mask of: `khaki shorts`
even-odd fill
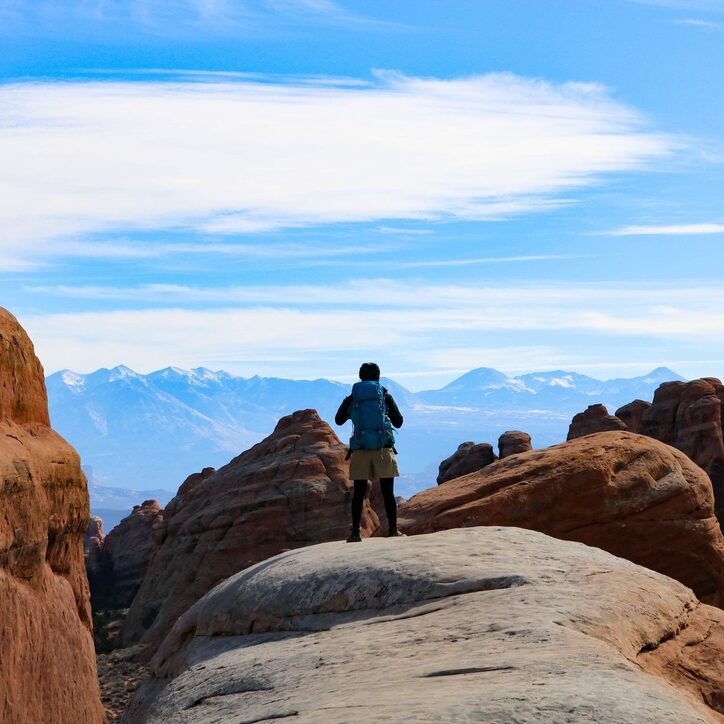
[[[349,479],[354,480],[377,480],[381,478],[390,478],[400,476],[394,451],[390,448],[385,448],[381,450],[354,450],[351,455],[349,471]]]

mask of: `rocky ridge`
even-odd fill
[[[99,554],[100,562],[94,569],[88,568],[91,595],[94,609],[123,609],[129,607],[141,585],[149,562],[157,547],[154,537],[155,531],[161,527],[163,520],[163,512],[158,502],[154,500],[146,500],[140,505],[134,506],[132,512],[121,521],[104,539]]]
[[[158,548],[153,553],[141,586],[132,603],[123,631],[124,644],[145,643],[153,650],[181,614],[216,584],[233,574],[282,551],[329,540],[343,540],[349,531],[349,506],[351,495],[346,448],[314,410],[301,410],[281,419],[271,435],[218,470],[209,469],[188,478],[165,509],[163,522],[154,533]],[[379,527],[379,519],[367,501],[363,518],[363,534],[368,535]]]

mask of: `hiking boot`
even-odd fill
[[[388,537],[406,537],[406,534],[405,534],[397,529],[389,530]]]
[[[362,540],[361,535],[359,530],[352,530],[346,541],[348,543],[357,542],[361,542]]]

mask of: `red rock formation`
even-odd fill
[[[675,436],[676,418],[682,392],[687,383],[680,381],[674,381],[661,384],[654,394],[653,404],[643,415],[640,427],[639,433],[652,437],[668,444],[673,444]]]
[[[497,460],[490,443],[476,443],[469,441],[459,445],[455,453],[440,463],[437,479],[438,485],[471,472],[479,470]]]
[[[400,508],[400,526],[409,534],[480,525],[501,525],[534,529],[559,538],[578,541],[597,547],[674,578],[693,589],[703,602],[724,605],[724,538],[714,516],[712,488],[708,477],[681,452],[644,436],[623,432],[608,432],[588,436],[545,449],[519,454],[495,463],[479,471],[415,495]]]
[[[96,591],[108,589],[110,578],[110,572],[106,556],[103,550],[103,545],[105,538],[102,519],[95,516],[90,516],[87,529],[84,538],[84,550],[85,564],[91,595],[92,608],[96,611]]]
[[[83,540],[89,517],[89,503],[86,483],[76,451],[50,428],[42,366],[35,355],[31,341],[13,316],[0,307],[0,622],[0,720],[5,724],[33,722],[83,723],[104,721],[94,658],[89,596],[84,563]]]
[[[567,437],[567,441],[594,433],[610,431],[625,430],[627,426],[618,418],[610,414],[604,404],[589,405],[585,411],[575,415],[570,425]]]
[[[141,641],[154,646],[186,609],[219,582],[248,566],[286,550],[325,541],[345,539],[350,527],[349,508],[352,484],[348,479],[346,448],[314,410],[304,410],[282,418],[271,435],[212,474],[189,477],[164,512],[164,521],[157,534],[161,543],[149,565],[141,587],[132,604],[124,629],[124,640],[127,644]],[[368,535],[379,526],[379,521],[367,502],[362,533]]]
[[[84,536],[84,553],[86,561],[86,566],[88,566],[90,561],[91,565],[98,559],[105,537],[102,519],[96,516],[90,516],[87,529]]]
[[[141,584],[149,562],[158,545],[154,531],[162,527],[163,513],[158,502],[154,500],[146,500],[140,505],[134,506],[133,511],[118,524],[105,538],[102,550],[102,563],[93,576],[89,567],[89,577],[94,610],[101,609],[122,609],[130,606]]]
[[[724,526],[724,436],[722,430],[722,410],[724,406],[724,386],[717,378],[703,378],[686,383],[676,382],[664,383],[656,391],[652,405],[641,417],[640,432],[677,448],[686,454],[710,476],[714,491],[716,513],[720,524]]]
[[[644,413],[651,407],[651,403],[638,399],[617,409],[614,415],[618,418],[626,425],[626,430],[630,432],[636,433],[640,432],[641,423]]]
[[[699,605],[694,607],[685,623],[677,634],[668,638],[652,649],[641,651],[636,662],[647,672],[661,676],[676,686],[689,690],[694,697],[701,700],[724,719],[724,631],[724,611],[707,605]]]
[[[516,454],[532,450],[531,437],[527,432],[514,430],[505,432],[500,436],[498,441],[499,455],[500,459]]]

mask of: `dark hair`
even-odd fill
[[[380,377],[380,368],[376,363],[366,362],[361,365],[359,372],[360,380],[367,381],[379,381]]]

